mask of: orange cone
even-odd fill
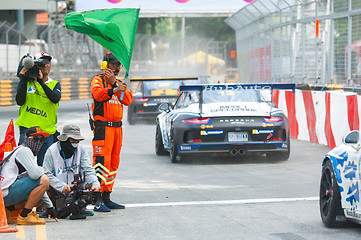
[[[4,202],[1,187],[1,183],[0,186],[0,233],[16,232],[19,230],[8,225],[6,215]]]
[[[4,152],[11,152],[13,149],[12,144],[10,143],[5,143],[4,150]]]

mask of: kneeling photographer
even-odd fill
[[[70,219],[84,219],[88,216],[92,216],[94,212],[84,209],[89,204],[97,204],[100,200],[100,186],[93,168],[92,168],[90,159],[85,149],[81,146],[79,142],[85,139],[80,135],[80,128],[72,123],[64,126],[61,134],[57,137],[59,141],[50,146],[45,155],[43,166],[45,174],[49,177],[50,183],[49,191],[51,200],[56,207],[56,215],[60,218],[65,218],[71,214]],[[49,214],[45,212],[39,216],[45,217]],[[81,178],[79,182],[79,177]]]
[[[37,157],[37,162],[39,166],[42,166],[44,156],[47,149],[54,142],[54,138],[52,135],[56,133],[57,114],[57,110],[61,96],[61,87],[59,82],[51,79],[49,75],[51,68],[51,63],[52,57],[48,54],[42,52],[32,57],[28,54],[22,57],[19,64],[17,74],[20,80],[17,88],[16,99],[16,103],[20,106],[19,117],[15,123],[19,128],[20,132],[19,145],[23,143],[26,130],[31,127],[36,123],[45,132],[49,133],[51,136],[46,137]]]

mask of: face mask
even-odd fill
[[[70,158],[74,153],[76,149],[77,148],[73,147],[72,142],[71,144],[68,138],[67,141],[60,141],[60,144],[61,148],[60,152],[62,152],[64,153],[66,159]],[[61,153],[62,158],[63,156],[63,154]]]
[[[43,144],[43,142],[42,141],[38,141],[33,139],[26,136],[25,136],[24,140],[24,144],[22,144],[26,147],[30,148],[34,155],[34,156],[38,156],[37,155]]]
[[[80,143],[72,143],[70,144],[74,147],[72,148],[77,148],[79,144]]]

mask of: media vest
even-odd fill
[[[74,180],[74,175],[77,174],[81,174],[80,169],[80,162],[81,152],[80,143],[79,145],[75,151],[72,157],[69,158],[64,160],[64,157],[60,155],[60,142],[55,143],[57,144],[52,144],[49,148],[50,151],[52,156],[54,167],[55,172],[54,173],[57,178],[68,185],[73,185],[72,183]]]
[[[9,187],[16,181],[19,174],[19,170],[17,165],[15,161],[16,157],[17,154],[20,148],[24,146],[20,145],[10,157],[8,161],[9,162],[4,163],[1,170],[0,174],[1,188],[3,196],[4,197],[8,196],[9,191]]]
[[[35,122],[37,126],[39,126],[45,132],[50,134],[54,134],[56,130],[55,126],[57,122],[57,108],[60,103],[54,103],[46,96],[45,92],[41,86],[37,81],[27,81],[27,87],[26,100],[24,104],[20,108],[19,113],[19,117],[15,124],[27,128],[33,127]],[[49,78],[49,80],[45,83],[52,91],[58,82]]]

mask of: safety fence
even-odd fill
[[[318,84],[346,84],[352,86],[361,86],[361,0],[255,0],[239,11],[231,17],[227,19],[227,23],[236,31],[237,59],[240,82],[288,82]]]

